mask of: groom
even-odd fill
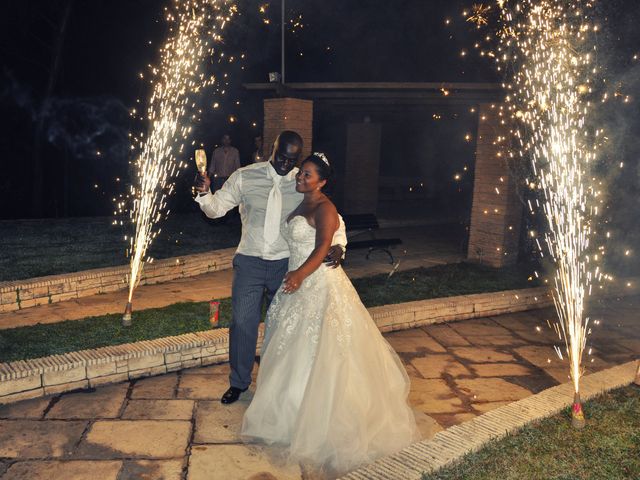
[[[237,169],[217,192],[210,194],[210,180],[207,176],[201,177],[196,187],[198,194],[195,200],[208,218],[220,218],[234,207],[239,206],[242,228],[241,240],[233,260],[234,273],[232,287],[232,315],[229,354],[231,370],[230,377],[230,387],[221,398],[222,404],[230,404],[238,400],[241,393],[247,390],[250,384],[257,343],[258,331],[264,299],[268,308],[288,269],[289,248],[280,231],[281,225],[302,200],[303,195],[295,191],[297,167],[303,146],[302,138],[294,131],[283,131],[275,140],[271,157],[268,162],[261,162]],[[334,245],[330,251],[327,263],[334,267],[339,266],[346,244],[343,221],[334,239]]]

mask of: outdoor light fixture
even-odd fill
[[[272,83],[280,83],[281,79],[281,74],[278,72],[270,72],[269,75],[269,82]]]

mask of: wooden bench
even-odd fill
[[[356,215],[346,215],[343,217],[347,231],[348,243],[347,250],[368,248],[366,256],[367,261],[374,251],[378,250],[386,253],[389,257],[391,264],[395,263],[394,257],[389,249],[389,247],[401,244],[403,242],[398,238],[376,238],[375,231],[380,228],[375,214],[360,214]],[[364,240],[351,240],[365,234],[369,234],[370,239]]]

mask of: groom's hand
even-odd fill
[[[327,257],[325,257],[324,263],[328,266],[332,268],[336,268],[342,264],[343,260],[344,251],[341,245],[333,245],[329,250]]]
[[[204,174],[198,173],[195,179],[194,184],[195,188],[198,193],[206,193],[210,191],[211,180],[208,175],[209,174]]]

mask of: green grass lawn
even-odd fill
[[[610,392],[584,404],[587,426],[579,431],[571,427],[569,408],[558,415],[526,427],[514,434],[493,442],[475,453],[467,455],[459,462],[436,473],[423,475],[423,480],[517,480],[526,479],[571,480],[640,479],[640,386],[631,386]]]
[[[110,217],[80,218],[12,221],[0,221],[0,282],[127,264],[129,259],[124,255],[128,244],[123,237],[128,233],[125,227],[111,225],[114,219]],[[152,257],[159,259],[237,246],[240,236],[240,224],[216,224],[199,213],[172,215],[163,223],[162,231],[154,241],[149,251]]]
[[[175,303],[163,308],[134,311],[132,328],[121,327],[121,314],[112,314],[51,324],[0,330],[0,362],[28,359],[79,350],[152,339],[209,329],[208,302]],[[524,265],[501,269],[495,269],[478,265],[462,263],[423,268],[397,273],[390,278],[386,274],[353,280],[366,307],[448,296],[523,288],[534,286],[527,279],[531,269]],[[231,299],[223,299],[220,308],[220,327],[228,326],[231,316]]]

